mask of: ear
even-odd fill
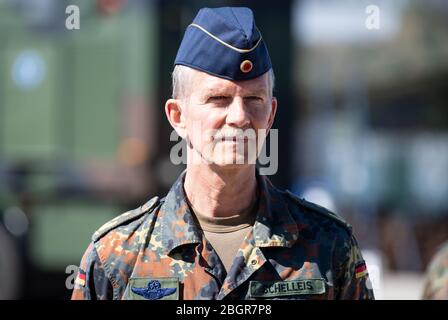
[[[277,107],[277,99],[274,97],[272,97],[271,104],[271,108],[269,117],[267,130],[266,135],[271,128],[273,124],[275,118]]]
[[[181,138],[185,139],[186,135],[186,126],[184,120],[184,115],[182,114],[183,110],[182,109],[181,100],[177,99],[170,99],[166,101],[165,108],[165,112],[168,120],[173,128]]]

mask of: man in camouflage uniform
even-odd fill
[[[187,167],[164,198],[155,197],[142,206],[117,217],[96,231],[82,259],[72,299],[144,299],[149,300],[186,299],[373,299],[373,293],[363,258],[350,226],[334,213],[274,187],[267,177],[260,175],[251,159],[248,143],[253,137],[241,136],[238,130],[253,130],[262,141],[257,145],[255,159],[259,153],[261,145],[274,120],[277,102],[273,94],[273,72],[267,48],[254,21],[252,11],[247,8],[203,8],[187,28],[176,58],[173,76],[173,98],[166,102],[165,109],[169,122],[181,137],[187,141]]]
[[[428,268],[426,276],[426,281],[423,294],[423,299],[443,300],[448,300],[448,240],[440,248],[431,261]]]

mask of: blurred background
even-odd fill
[[[202,6],[250,6],[270,51],[276,77],[276,95],[280,103],[274,128],[279,129],[279,171],[271,179],[276,185],[337,212],[353,226],[368,265],[377,299],[419,299],[423,290],[424,273],[431,258],[441,243],[448,239],[448,37],[448,2],[435,0],[417,1],[292,0],[270,1],[0,0],[0,299],[69,299],[76,268],[93,232],[106,221],[123,212],[141,205],[154,195],[163,196],[185,166],[170,162],[170,128],[163,111],[164,101],[170,97],[172,64],[185,29]],[[66,29],[66,8],[76,4],[80,11],[80,29]]]

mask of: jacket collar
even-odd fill
[[[292,247],[298,238],[298,227],[290,212],[285,197],[282,192],[275,188],[267,177],[259,175],[258,171],[256,171],[259,193],[257,217],[253,227],[254,245],[260,247]],[[161,220],[161,231],[163,247],[167,254],[181,246],[191,244],[197,244],[202,242],[203,233],[199,226],[187,201],[183,185],[186,173],[186,169],[178,178],[171,188],[164,200],[159,212],[159,216]]]

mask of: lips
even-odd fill
[[[249,141],[249,138],[246,136],[234,136],[232,137],[227,137],[215,138],[214,140],[218,142],[222,141],[223,142],[245,142]]]

